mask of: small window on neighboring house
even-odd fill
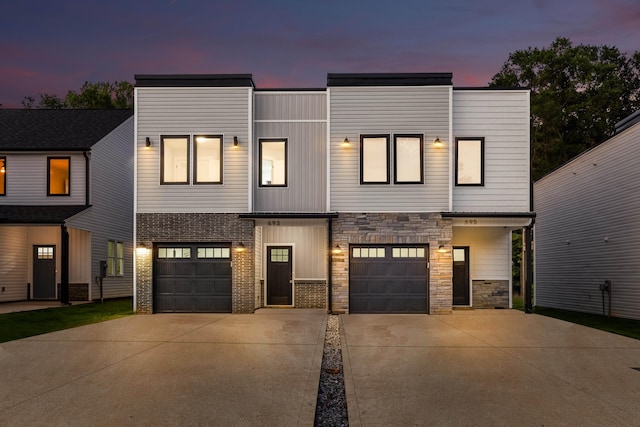
[[[48,196],[70,195],[70,157],[48,157]]]
[[[259,176],[260,181],[259,186],[277,186],[282,187],[287,186],[287,139],[261,139],[259,142]]]
[[[0,196],[2,196],[6,195],[6,157],[0,157]]]
[[[161,184],[189,184],[189,136],[161,136]]]
[[[484,185],[484,138],[456,138],[456,185],[471,185],[480,186]]]
[[[360,180],[361,184],[390,184],[389,173],[389,135],[362,135],[360,143]]]
[[[195,184],[222,184],[222,136],[202,136],[195,136],[194,155],[195,159],[194,164]]]
[[[108,240],[107,257],[107,276],[124,276],[124,247],[123,242],[112,240]]]
[[[394,157],[395,161],[394,168],[394,183],[403,184],[412,184],[410,183],[421,184],[424,182],[423,177],[423,166],[424,162],[423,151],[423,135],[394,135]]]

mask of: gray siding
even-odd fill
[[[330,115],[330,171],[330,211],[357,212],[416,212],[445,211],[449,209],[449,166],[448,139],[450,134],[449,119],[451,86],[427,86],[423,87],[333,87],[329,89]],[[415,133],[424,135],[424,184],[386,185],[360,185],[360,168],[359,139],[361,134],[390,134],[393,145],[393,134]],[[437,135],[444,143],[443,147],[434,147],[433,140]],[[343,147],[342,142],[346,136],[351,142],[350,147]],[[390,153],[391,167],[389,176],[393,177],[393,157]]]
[[[3,248],[0,252],[0,301],[18,301],[27,299],[27,287],[28,279],[27,274],[29,252],[28,237],[27,227],[0,226],[0,238]]]
[[[1,201],[3,205],[84,205],[86,196],[85,190],[86,186],[85,173],[86,163],[83,154],[59,152],[51,153],[15,153],[7,154],[6,194]],[[71,157],[70,196],[47,196],[47,157]]]
[[[222,88],[218,87],[194,88],[145,88],[136,88],[136,106],[137,128],[136,142],[137,152],[137,212],[150,213],[247,212],[249,208],[248,164],[249,154],[250,123],[252,111],[250,88]],[[223,153],[223,185],[160,185],[160,135],[222,134],[224,146]],[[145,137],[150,137],[153,145],[149,149],[145,148]],[[233,136],[238,136],[239,147],[233,148]]]
[[[457,137],[485,137],[484,186],[453,186],[453,211],[464,212],[524,212],[529,211],[530,178],[529,173],[529,91],[471,90],[454,90],[453,95],[453,141]],[[455,183],[455,164],[452,164],[452,182]],[[452,158],[455,159],[455,144],[452,142]]]
[[[500,227],[459,227],[453,226],[452,246],[469,246],[470,277],[476,280],[511,280],[511,263],[510,250],[511,234],[510,230]]]
[[[322,92],[259,92],[255,94],[256,106],[255,113],[256,121],[255,125],[254,166],[254,210],[258,212],[324,212],[326,208],[326,128],[326,94]],[[259,186],[259,142],[260,138],[287,138],[287,163],[288,183],[287,187],[275,187],[271,188]]]
[[[602,314],[602,296],[598,286],[606,280],[612,280],[612,316],[640,319],[640,264],[637,259],[640,252],[640,223],[637,218],[640,207],[640,152],[637,145],[640,139],[640,125],[636,125],[573,160],[535,183],[534,188],[535,209],[537,213],[535,232],[536,265],[535,270],[535,300],[536,305]]]
[[[91,298],[99,298],[99,289],[94,279],[99,273],[99,261],[107,259],[107,240],[123,241],[124,245],[124,277],[109,277],[104,280],[104,298],[131,296],[133,292],[133,181],[134,168],[133,161],[134,146],[133,141],[133,117],[118,127],[102,140],[93,146],[91,166],[91,207],[66,222],[71,227],[90,231],[91,247],[91,259],[90,272],[81,272],[77,278],[91,283]]]

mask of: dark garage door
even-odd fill
[[[230,245],[210,244],[192,244],[172,243],[164,245],[157,245],[154,250],[155,261],[154,266],[154,312],[232,312],[232,278]]]
[[[350,313],[428,313],[428,246],[377,245],[375,246],[350,246],[350,279],[349,283],[350,305]]]

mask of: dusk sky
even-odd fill
[[[95,0],[0,0],[0,103],[5,108],[21,108],[21,100],[29,94],[39,101],[39,93],[54,93],[63,98],[68,90],[79,90],[84,82],[127,80],[134,83],[134,74],[186,74],[251,73],[258,88],[325,88],[327,73],[406,72],[452,72],[454,86],[485,86],[513,52],[531,47],[546,47],[558,36],[569,37],[574,44],[609,45],[629,54],[640,49],[640,0],[322,0]]]

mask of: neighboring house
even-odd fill
[[[615,136],[578,156],[534,183],[535,207],[538,215],[535,226],[535,305],[640,320],[640,263],[638,263],[640,226],[637,215],[640,210],[640,149],[640,110],[617,124]]]
[[[135,305],[137,312],[224,312],[249,313],[260,307],[326,308],[333,312],[366,313],[449,313],[455,307],[506,308],[511,306],[511,231],[531,224],[529,149],[529,90],[521,89],[453,88],[450,73],[416,73],[408,74],[329,74],[327,88],[256,90],[251,75],[136,75],[136,244]]]
[[[132,296],[133,270],[133,146],[133,110],[0,110],[0,241],[4,244],[0,256],[0,302],[33,299],[60,300],[64,303],[75,300],[100,299],[100,260],[106,263],[106,276],[103,280],[103,298]]]

